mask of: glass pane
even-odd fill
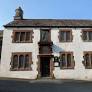
[[[22,68],[24,65],[24,57],[25,56],[21,55],[19,57],[19,68]]]
[[[21,32],[20,39],[20,41],[25,41],[25,32]]]
[[[67,67],[71,67],[72,63],[71,65],[71,54],[67,54]]]
[[[40,33],[40,40],[43,41],[49,41],[49,31],[47,30],[41,30]]]
[[[62,53],[62,67],[66,67],[66,59],[64,58],[66,58],[64,53],[63,55]]]
[[[92,40],[92,32],[90,30],[89,35],[89,40]]]
[[[87,31],[83,31],[83,40],[88,40],[87,37]]]
[[[66,41],[70,41],[71,40],[71,36],[69,31],[67,31],[66,34]]]
[[[29,66],[29,55],[26,55],[25,58],[25,68],[28,68]]]
[[[30,32],[26,32],[26,41],[30,41],[31,32],[30,34]]]
[[[65,41],[65,37],[63,36],[65,36],[65,32],[63,31],[61,31],[60,34],[60,41]]]
[[[15,55],[13,57],[13,64],[12,68],[17,68],[18,66],[18,57],[19,56]]]
[[[20,32],[16,32],[15,35],[15,40],[14,38],[15,42],[19,42],[20,40]]]
[[[86,54],[85,56],[86,66],[90,66],[89,54]]]

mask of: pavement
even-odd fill
[[[53,92],[51,91],[56,92],[92,92],[92,82],[87,81],[69,80],[54,80],[48,79],[32,80],[27,80],[11,79],[1,79],[0,77],[0,92]]]

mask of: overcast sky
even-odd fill
[[[8,23],[9,22],[13,20],[13,16],[15,15],[15,9],[20,6],[21,6],[24,11],[24,18],[33,19],[33,18],[36,19],[34,18],[38,19],[36,18],[54,19],[52,18],[57,19],[92,19],[92,0],[0,0],[0,29],[3,29],[3,25]]]

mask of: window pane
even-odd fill
[[[25,41],[25,32],[21,32],[20,39],[20,41]]]
[[[86,66],[90,66],[89,54],[86,54],[85,56]]]
[[[25,56],[21,55],[19,57],[19,68],[23,68],[24,64],[24,57]]]
[[[16,32],[15,35],[15,40],[14,38],[15,42],[19,42],[20,38],[20,32]]]
[[[67,67],[71,67],[71,54],[67,54]]]
[[[66,67],[66,59],[64,58],[66,58],[64,53],[63,55],[62,53],[62,67]]]
[[[12,68],[17,68],[18,66],[18,57],[19,56],[15,55],[13,57],[13,63]]]
[[[83,31],[83,40],[88,40],[87,35],[87,31]]]
[[[60,41],[65,41],[65,37],[63,36],[65,36],[65,32],[64,31],[60,31]]]
[[[92,40],[92,32],[89,32],[89,40]]]
[[[70,41],[71,40],[71,36],[69,31],[67,31],[66,34],[66,41]]]
[[[30,41],[31,32],[30,34],[30,32],[26,32],[26,41]]]
[[[41,30],[40,33],[40,40],[43,41],[49,41],[49,31],[47,30]]]
[[[29,63],[29,55],[26,55],[25,58],[25,68],[28,68],[30,64]]]

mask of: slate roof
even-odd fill
[[[81,20],[67,19],[24,19],[20,20],[15,20],[3,26],[6,27],[92,27],[92,20]]]

